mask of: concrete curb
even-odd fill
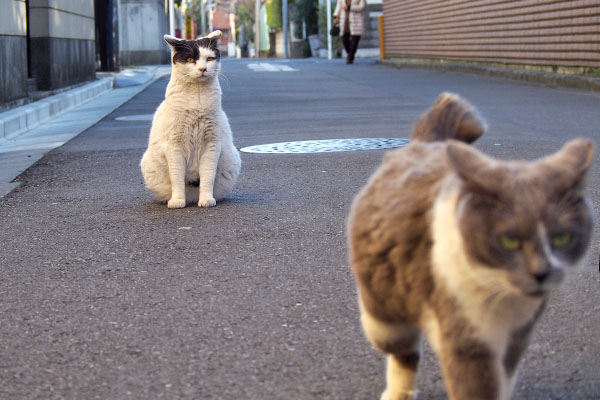
[[[600,78],[578,75],[572,75],[530,70],[468,64],[464,63],[455,63],[433,62],[405,60],[393,60],[386,59],[382,60],[378,60],[377,63],[398,68],[428,69],[431,70],[469,73],[494,77],[519,80],[544,85],[558,87],[564,87],[592,91],[600,91]]]
[[[108,77],[56,95],[16,108],[0,114],[0,140],[5,140],[12,139],[36,127],[52,118],[77,106],[81,105],[103,93],[113,89],[114,77]]]
[[[143,71],[134,71],[138,76],[130,74],[122,74],[125,86],[117,89],[114,79],[118,74],[106,73],[100,80],[65,93],[71,95],[69,101],[82,100],[73,106],[40,122],[32,129],[28,127],[19,134],[11,133],[10,139],[0,136],[0,199],[21,184],[15,178],[44,156],[48,152],[65,143],[102,119],[157,80],[170,73],[170,66],[147,66]],[[23,111],[26,106],[9,111],[20,118],[25,114],[25,126],[27,114]],[[83,89],[89,86],[93,87],[84,93],[77,93],[78,89]],[[99,82],[108,83],[107,88],[97,86]],[[2,113],[0,117],[0,122],[7,113]],[[36,114],[31,108],[30,114]],[[54,95],[53,100],[60,95]]]

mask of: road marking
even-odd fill
[[[282,71],[287,72],[294,71],[298,71],[298,69],[293,68],[287,65],[275,64],[262,62],[260,63],[252,63],[248,64],[248,68],[256,72],[265,72],[263,71],[272,72],[278,72]]]

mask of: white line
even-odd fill
[[[298,71],[298,69],[293,68],[287,65],[281,65],[264,62],[259,63],[252,63],[248,64],[248,68],[256,72],[278,72],[282,71],[287,72],[294,71]]]

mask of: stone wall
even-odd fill
[[[170,63],[170,53],[168,47],[163,39],[163,35],[169,33],[168,15],[165,11],[165,0],[121,0],[120,13],[121,22],[120,41],[120,61],[122,66],[135,65],[162,64]]]
[[[26,5],[24,0],[7,0],[2,2],[3,9],[0,13],[0,103],[7,103],[27,96],[27,80],[28,76],[27,57],[26,12]]]
[[[38,90],[51,90],[95,79],[95,39],[94,0],[31,0],[29,16],[30,20],[30,48],[32,76],[36,78]]]

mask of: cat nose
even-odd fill
[[[541,284],[542,283],[547,279],[550,274],[551,266],[546,262],[541,261],[531,266],[530,267],[530,273],[537,282]]]
[[[536,281],[541,284],[542,283],[544,282],[549,275],[549,270],[544,270],[546,271],[539,271],[532,274]]]
[[[200,67],[197,69],[201,72],[206,72],[206,67]]]

